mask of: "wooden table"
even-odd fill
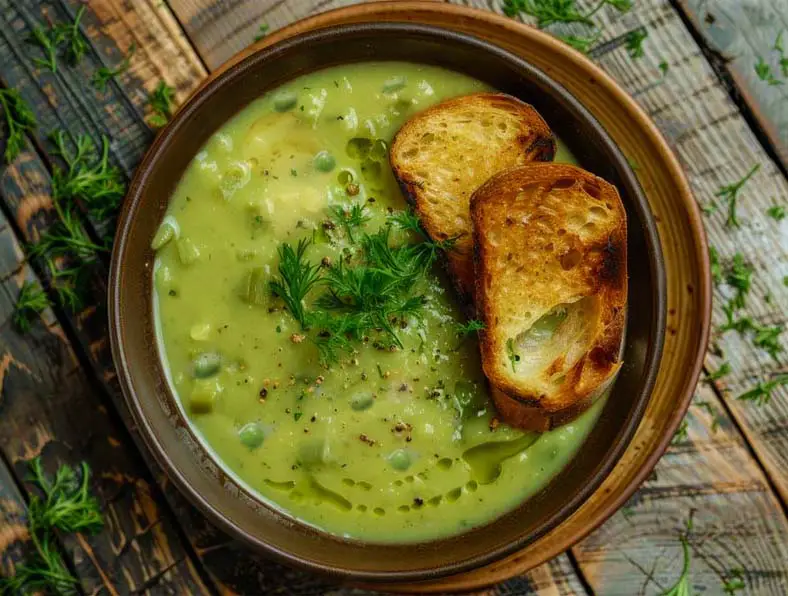
[[[25,512],[30,486],[24,480],[27,462],[39,455],[49,471],[61,463],[89,462],[94,474],[91,488],[100,501],[106,524],[97,536],[63,535],[59,548],[87,594],[356,594],[322,579],[264,561],[213,527],[173,489],[141,444],[123,406],[106,339],[106,260],[93,269],[90,305],[76,314],[63,309],[47,310],[27,334],[20,334],[10,318],[21,283],[48,275],[25,260],[25,245],[36,240],[52,221],[50,145],[45,135],[56,128],[112,138],[111,159],[128,178],[154,135],[145,123],[147,95],[161,79],[174,87],[180,102],[208,73],[252,41],[262,22],[275,29],[306,15],[351,3],[343,0],[91,0],[82,24],[91,46],[84,60],[74,68],[61,64],[56,75],[33,68],[26,38],[35,22],[72,19],[78,7],[77,0],[0,0],[0,85],[18,89],[35,110],[39,125],[21,156],[3,169],[0,188],[0,570],[9,574],[30,551]],[[724,594],[724,583],[738,572],[747,587],[737,593],[788,595],[788,387],[779,388],[764,406],[735,398],[776,371],[786,372],[786,351],[772,359],[746,338],[730,332],[716,335],[706,363],[706,374],[729,361],[733,372],[719,380],[702,379],[687,419],[686,433],[679,434],[649,480],[622,510],[573,549],[539,568],[495,588],[494,594],[659,594],[674,583],[681,571],[682,553],[678,536],[689,516],[693,516],[691,586],[703,594]],[[779,223],[764,214],[773,203],[788,207],[788,80],[781,76],[773,43],[783,27],[788,49],[788,0],[743,3],[735,0],[638,0],[627,15],[606,7],[596,16],[604,32],[591,56],[650,112],[682,161],[700,204],[710,204],[719,188],[739,179],[757,163],[761,166],[739,199],[740,230],[726,229],[724,209],[706,217],[709,238],[724,262],[740,251],[756,269],[746,311],[761,324],[785,324],[788,311],[788,218]],[[118,64],[133,42],[137,48],[131,69],[101,93],[86,83],[97,66]],[[625,34],[640,27],[648,29],[643,57],[633,61],[624,47]],[[762,56],[785,84],[769,84],[756,76],[753,65]],[[714,325],[724,320],[721,308],[732,292],[724,283],[715,287]],[[499,0],[470,0],[463,3],[500,11]],[[92,220],[86,226],[100,236],[105,222]],[[597,2],[579,1],[586,10]]]

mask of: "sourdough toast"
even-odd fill
[[[470,197],[474,190],[499,171],[534,161],[551,161],[555,152],[555,143],[550,129],[533,107],[513,97],[498,93],[478,93],[444,101],[416,115],[399,130],[391,146],[390,159],[394,174],[405,196],[413,206],[430,238],[437,241],[456,239],[452,248],[446,254],[448,268],[463,305],[472,305],[474,290],[473,249],[472,230],[469,211]]]
[[[577,167],[563,164],[532,164],[501,172],[476,190],[470,203],[474,232],[477,313],[486,325],[480,335],[483,369],[494,389],[493,396],[502,418],[511,424],[542,431],[565,422],[583,411],[609,386],[621,365],[620,357],[625,321],[627,293],[626,236],[626,215],[615,186]]]

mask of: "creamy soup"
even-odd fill
[[[443,99],[486,89],[481,82],[438,68],[401,63],[363,63],[324,70],[298,78],[252,103],[218,131],[195,156],[170,200],[168,212],[156,236],[155,301],[162,354],[176,395],[199,435],[237,479],[295,518],[335,534],[373,541],[417,541],[455,534],[504,514],[544,487],[570,460],[595,423],[601,402],[570,424],[544,434],[524,433],[498,423],[488,398],[474,331],[468,326],[437,263],[442,248],[422,236],[392,176],[386,149],[398,129],[411,115]],[[572,160],[561,149],[557,159]]]

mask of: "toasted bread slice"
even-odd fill
[[[587,407],[608,387],[621,365],[620,355],[624,331],[627,291],[625,210],[614,186],[580,168],[562,164],[531,164],[500,173],[476,190],[471,201],[476,263],[476,307],[486,327],[480,335],[483,368],[495,389],[494,398],[503,419],[510,424],[541,430],[566,422]]]
[[[391,146],[390,157],[393,171],[406,197],[414,207],[424,227],[434,241],[456,238],[454,246],[447,254],[447,264],[461,301],[466,306],[472,303],[474,290],[472,232],[469,211],[470,197],[474,190],[499,171],[533,161],[551,161],[555,152],[555,143],[550,129],[533,107],[511,96],[497,93],[478,93],[444,101],[416,115],[399,130]]]

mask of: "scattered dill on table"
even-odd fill
[[[710,273],[711,273],[712,281],[717,284],[723,281],[723,271],[718,252],[714,246],[709,245]]]
[[[731,569],[727,576],[722,579],[722,584],[723,592],[727,595],[734,595],[738,592],[746,589],[746,584],[744,580],[744,570],[737,568],[735,569]]]
[[[719,380],[730,373],[732,370],[730,363],[726,361],[721,364],[719,368],[714,371],[710,372],[707,377],[707,381],[712,382]]]
[[[759,79],[771,86],[783,85],[785,83],[777,78],[772,71],[771,66],[766,62],[762,56],[758,56],[758,59],[754,67],[755,72]]]
[[[764,405],[770,402],[772,397],[772,393],[776,388],[788,385],[788,374],[779,374],[770,380],[758,382],[756,386],[736,397],[737,400],[754,402],[758,405]]]
[[[26,134],[33,131],[37,125],[37,121],[33,112],[16,89],[0,89],[0,101],[6,121],[8,130],[4,159],[6,163],[10,163],[17,157],[24,147]]]
[[[788,216],[788,212],[785,206],[775,204],[769,207],[766,211],[766,215],[771,218],[778,222],[784,220]]]
[[[723,186],[714,195],[721,198],[727,202],[728,206],[728,217],[726,221],[726,226],[733,227],[741,227],[737,217],[737,202],[739,193],[744,186],[750,179],[760,168],[760,164],[755,164],[741,179],[733,183]]]
[[[648,35],[646,28],[641,28],[632,31],[627,34],[625,38],[625,44],[631,58],[636,59],[644,56],[643,44]]]
[[[571,47],[585,54],[588,54],[591,48],[598,40],[600,34],[598,33],[595,35],[586,37],[573,35],[555,35],[555,37],[559,39]]]
[[[663,77],[666,76],[669,70],[669,64],[664,60],[660,62],[658,66],[660,70],[662,73]]]
[[[265,37],[270,31],[270,27],[267,23],[263,23],[258,26],[258,31],[254,37],[255,42],[259,41]]]
[[[33,316],[43,311],[50,306],[50,301],[46,293],[38,282],[25,281],[20,289],[14,308],[12,316],[12,320],[19,331],[26,332],[30,330]]]
[[[743,255],[737,252],[734,256],[731,264],[726,273],[725,280],[729,285],[735,289],[736,293],[731,302],[735,309],[739,309],[744,308],[746,304],[746,297],[749,293],[751,289],[754,270],[751,265],[745,262]]]
[[[40,48],[45,57],[33,57],[33,63],[56,74],[58,54],[62,51],[69,63],[74,66],[80,62],[89,48],[87,41],[80,29],[80,23],[87,6],[83,4],[77,11],[73,21],[69,23],[49,23],[47,27],[39,25],[33,27],[28,42]]]
[[[149,96],[148,101],[152,114],[148,117],[148,121],[151,126],[158,128],[165,126],[174,113],[174,105],[175,89],[169,86],[166,82],[162,80],[157,85],[153,92]]]
[[[83,461],[78,471],[67,465],[60,466],[53,480],[48,479],[43,470],[40,458],[36,458],[30,462],[28,480],[35,488],[30,499],[27,513],[30,538],[35,550],[26,562],[16,567],[14,576],[0,578],[0,593],[7,594],[36,593],[40,592],[60,594],[75,594],[78,581],[66,566],[58,550],[56,533],[83,533],[94,534],[100,531],[104,524],[97,500],[89,492],[90,468]]]
[[[92,78],[92,83],[95,88],[100,91],[105,91],[109,82],[129,69],[132,58],[136,51],[136,43],[133,42],[124,58],[116,67],[112,68],[105,66],[99,67],[95,72]]]

